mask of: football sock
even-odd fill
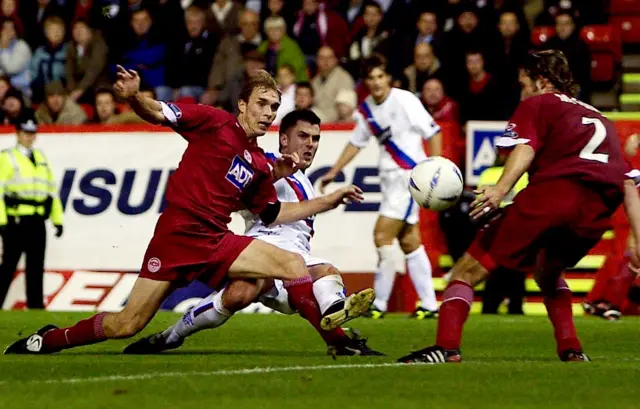
[[[330,275],[320,278],[313,283],[313,293],[318,303],[321,313],[324,315],[331,306],[344,301],[346,293],[346,290],[341,276],[337,275]]]
[[[219,327],[227,321],[234,313],[224,307],[222,301],[224,289],[219,292],[211,294],[203,299],[190,310],[185,313],[182,318],[179,319],[174,326],[164,331],[162,335],[166,343],[173,343],[185,338],[203,329]]]
[[[374,287],[376,298],[373,303],[374,307],[381,311],[386,312],[388,307],[388,301],[391,295],[396,275],[394,257],[394,248],[391,244],[377,248],[379,259],[377,270],[375,274]]]
[[[90,318],[80,321],[71,327],[56,329],[46,332],[43,336],[43,349],[50,351],[57,351],[78,346],[88,345],[101,342],[107,339],[104,333],[102,322],[106,313],[100,313]]]
[[[572,294],[565,280],[561,277],[557,281],[555,294],[553,297],[549,296],[544,296],[544,304],[547,310],[549,318],[554,328],[554,335],[557,345],[557,350],[558,354],[569,349],[581,351],[581,345],[578,339],[574,323],[572,312]]]
[[[406,255],[407,266],[408,272],[418,296],[421,301],[422,307],[433,312],[438,309],[432,277],[432,266],[423,245],[417,249]]]
[[[348,338],[341,328],[330,331],[323,330],[320,325],[322,316],[317,302],[314,296],[311,276],[307,276],[291,281],[284,282],[285,287],[289,294],[289,302],[299,313],[301,317],[305,319],[316,329],[323,339],[329,345],[336,345]]]
[[[463,327],[465,322],[469,314],[470,308],[473,301],[473,289],[468,283],[454,279],[447,287],[443,295],[443,300],[440,306],[437,332],[436,345],[448,350],[460,349]]]

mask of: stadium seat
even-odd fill
[[[615,66],[615,62],[614,55],[608,52],[594,52],[591,56],[591,77],[592,81],[597,82],[611,82],[614,78]]]
[[[612,54],[616,61],[621,61],[622,55],[622,45],[620,37],[620,32],[611,25],[590,25],[584,27],[581,31],[581,39],[586,42],[592,52],[608,52]]]
[[[532,36],[531,40],[534,46],[538,47],[547,42],[551,38],[555,35],[555,29],[550,26],[541,26],[535,27],[532,31]]]
[[[611,16],[611,24],[617,29],[619,29],[620,35],[621,40],[623,44],[640,44],[640,14],[635,16]]]
[[[94,116],[94,109],[92,105],[88,104],[80,104],[81,109],[82,108],[86,115],[88,120],[93,120]]]
[[[610,7],[610,13],[613,15],[640,14],[640,0],[611,0]]]

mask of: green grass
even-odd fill
[[[639,406],[637,389],[640,378],[639,359],[637,354],[639,321],[631,317],[612,323],[593,318],[576,318],[585,349],[595,361],[591,363],[563,363],[557,360],[550,326],[545,317],[472,316],[468,323],[463,351],[465,362],[461,365],[323,368],[253,373],[221,372],[250,368],[306,367],[390,363],[403,354],[433,342],[436,321],[410,321],[404,316],[393,316],[381,321],[358,320],[353,323],[369,340],[370,345],[387,353],[388,357],[351,357],[334,360],[325,355],[325,348],[310,326],[298,317],[267,315],[238,315],[221,328],[196,334],[179,350],[155,356],[124,356],[119,354],[128,341],[115,341],[63,352],[52,356],[0,356],[0,408],[62,408],[66,409],[167,408],[305,408],[421,408],[633,408]],[[50,322],[68,326],[88,314],[67,313],[1,312],[0,317],[0,343],[4,346],[19,336]],[[176,320],[179,315],[164,313],[157,317],[145,334],[162,329]],[[95,380],[91,377],[134,376],[130,379]]]

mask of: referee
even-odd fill
[[[0,267],[0,308],[4,301],[22,253],[26,253],[26,291],[27,305],[29,309],[44,309],[43,290],[44,264],[46,242],[46,233],[45,220],[50,218],[56,230],[56,238],[63,234],[63,211],[61,203],[56,193],[56,186],[50,165],[42,151],[32,147],[36,138],[37,124],[34,115],[30,113],[20,118],[17,124],[17,146],[3,150],[0,154],[0,233],[2,237],[3,247],[2,263]]]

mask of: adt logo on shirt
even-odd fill
[[[242,190],[248,186],[251,182],[254,174],[254,172],[251,168],[247,162],[240,157],[236,155],[233,160],[230,168],[226,175],[226,179],[231,182],[234,186],[240,190]]]

